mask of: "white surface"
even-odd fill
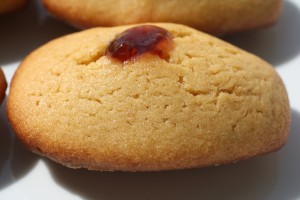
[[[300,92],[298,88],[300,84],[300,0],[291,0],[285,2],[285,8],[281,19],[276,26],[264,30],[227,37],[225,39],[241,47],[262,57],[272,64],[282,77],[286,85],[289,94],[292,110],[292,122],[289,140],[286,146],[278,152],[258,158],[229,165],[209,168],[166,172],[145,173],[103,172],[92,172],[84,170],[74,170],[66,168],[28,152],[16,139],[5,115],[5,102],[1,105],[0,129],[0,200],[21,199],[29,200],[78,199],[161,199],[184,200],[203,199],[284,200],[300,200],[300,159],[299,155],[300,149]],[[39,3],[33,1],[23,12],[8,16],[0,16],[0,61],[9,83],[18,64],[29,52],[53,38],[76,31],[68,26],[46,15]]]

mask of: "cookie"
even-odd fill
[[[5,14],[13,12],[20,9],[25,6],[28,1],[29,0],[0,0],[0,14]]]
[[[117,0],[66,0],[62,2],[54,0],[43,0],[45,7],[55,16],[79,28],[86,28],[100,26],[114,26],[150,22],[169,22],[187,25],[212,34],[222,34],[243,31],[267,26],[276,22],[281,10],[282,4],[282,0],[245,0],[241,1],[231,0],[214,1],[210,0],[190,0],[186,1],[178,0],[164,0],[160,1],[146,0],[131,0],[127,1]]]
[[[284,145],[287,139],[290,120],[290,109],[287,94],[282,81],[272,66],[255,56],[216,38],[182,25],[159,23],[133,26],[123,26],[111,28],[96,28],[72,34],[53,40],[31,53],[21,64],[13,78],[7,105],[8,117],[19,139],[32,151],[71,168],[85,168],[93,170],[154,171],[200,167],[230,163],[275,151]]]
[[[5,92],[7,87],[7,83],[6,82],[5,77],[2,70],[1,69],[0,67],[0,102],[1,104],[5,96]]]

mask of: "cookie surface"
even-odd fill
[[[202,31],[214,34],[222,34],[247,30],[270,25],[276,21],[280,13],[282,4],[282,0],[245,0],[241,1],[231,0],[190,0],[186,1],[178,0],[131,0],[127,1],[117,0],[66,0],[62,2],[55,0],[43,0],[44,4],[50,13],[77,27],[82,28],[101,26],[112,26],[150,22],[169,22],[183,24],[196,28]]]
[[[20,9],[25,6],[28,1],[29,0],[0,0],[0,14],[5,14],[16,11],[16,10]]]
[[[0,69],[0,102],[1,104],[5,96],[5,92],[7,87],[7,83],[6,82],[5,77],[1,68]]]
[[[290,120],[290,110],[287,95],[281,79],[271,66],[257,57],[220,40],[182,25],[168,24],[154,24],[167,30],[173,37],[173,48],[169,53],[169,58],[165,59],[152,55],[146,55],[126,63],[118,62],[105,55],[110,42],[132,26],[125,26],[110,28],[96,28],[69,35],[49,42],[32,53],[22,62],[13,79],[7,105],[8,117],[18,137],[31,150],[67,166],[76,168],[80,167],[96,170],[110,170],[143,171],[179,169],[223,164],[253,157],[277,150],[284,144],[287,138]]]

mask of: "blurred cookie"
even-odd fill
[[[18,137],[31,150],[69,167],[100,170],[151,171],[189,168],[223,164],[253,157],[277,150],[286,142],[290,120],[290,110],[285,87],[275,70],[267,63],[257,57],[218,39],[182,25],[160,23],[159,24],[106,28],[96,28],[65,36],[49,42],[32,53],[22,62],[13,79],[8,100],[7,110],[10,121]]]
[[[5,14],[16,11],[16,10],[20,9],[25,6],[28,1],[29,0],[0,0],[0,14]]]
[[[61,19],[77,27],[82,28],[101,26],[113,26],[149,22],[168,22],[184,24],[212,34],[222,34],[248,30],[263,27],[274,23],[277,19],[280,13],[282,5],[282,0],[245,0],[241,1],[231,0],[190,0],[186,1],[178,0],[164,0],[160,1],[156,0],[130,0],[126,1],[120,0],[67,0],[63,1],[51,0],[43,0],[45,6],[49,12]]]
[[[5,92],[7,87],[7,83],[6,82],[5,77],[1,68],[0,69],[0,103],[2,102],[5,96]]]

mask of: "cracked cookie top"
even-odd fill
[[[47,43],[29,55],[22,63],[17,71],[13,80],[7,106],[8,115],[18,137],[33,151],[70,167],[81,167],[97,170],[119,170],[140,171],[178,169],[223,164],[271,152],[281,147],[286,142],[290,118],[290,113],[287,95],[283,83],[271,65],[257,57],[218,39],[181,25],[162,24],[151,24],[165,29],[172,35],[173,45],[167,60],[156,56],[142,56],[136,61],[127,63],[125,68],[122,62],[115,62],[105,55],[106,49],[118,35],[136,26],[125,26],[110,28],[96,28],[65,36]]]

